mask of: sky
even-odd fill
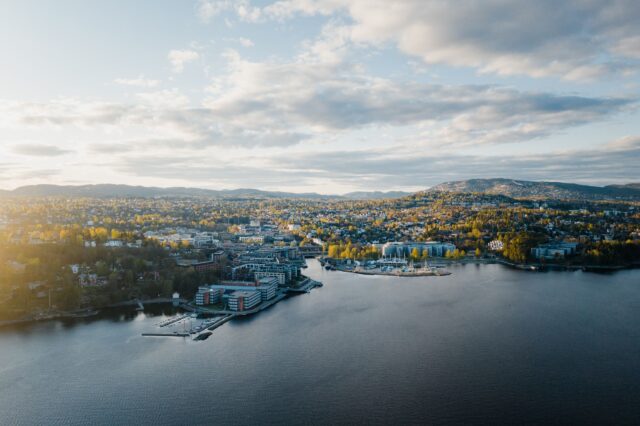
[[[100,0],[0,0],[0,189],[45,183],[72,185],[110,183],[166,187],[181,186],[221,189],[245,188],[334,194],[363,190],[419,190],[449,180],[498,177],[605,185],[640,181],[640,6],[636,0],[394,0]]]

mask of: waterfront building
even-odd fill
[[[270,300],[276,296],[277,288],[278,290],[279,280],[275,277],[264,277],[257,280],[257,287],[261,293],[261,297],[262,301]]]
[[[420,254],[426,251],[429,257],[442,257],[448,252],[453,252],[456,248],[454,244],[446,242],[430,241],[425,242],[388,242],[382,246],[382,253],[384,257],[400,258],[405,257],[409,257],[411,253],[416,248]]]
[[[219,302],[220,298],[223,293],[223,290],[206,286],[201,286],[196,294],[195,303],[200,306],[215,304]]]
[[[552,242],[554,243],[543,244],[538,246],[531,249],[531,253],[534,258],[541,259],[548,259],[563,258],[569,255],[575,254],[578,243],[574,242]]]
[[[239,312],[243,311],[248,310],[258,305],[262,300],[260,291],[254,290],[238,290],[232,292],[229,294],[224,296],[227,300],[228,305],[230,310]]]
[[[280,285],[284,285],[299,277],[301,275],[300,268],[300,264],[296,263],[280,263],[271,261],[273,262],[264,262],[246,263],[233,267],[231,271],[231,278],[234,280],[238,279],[243,276],[250,279],[258,279],[271,276],[276,277],[280,280]]]
[[[272,278],[276,280],[279,285],[284,286],[286,283],[286,275],[284,272],[270,271],[255,271],[254,274],[255,280],[259,280],[267,278]]]
[[[226,281],[221,284],[213,285],[204,288],[217,292],[219,294],[225,294],[237,291],[258,291],[262,301],[269,300],[276,296],[279,282],[275,277],[268,277],[267,278],[263,278],[254,282],[238,281]]]

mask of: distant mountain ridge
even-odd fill
[[[461,193],[482,193],[508,196],[514,198],[576,199],[613,199],[617,198],[640,199],[640,183],[632,183],[624,185],[611,185],[602,187],[559,182],[532,181],[498,178],[490,179],[475,179],[447,182],[431,187],[428,191],[435,191]]]
[[[57,197],[78,198],[82,197],[111,198],[196,197],[226,199],[240,198],[267,199],[281,199],[290,198],[324,200],[368,200],[401,198],[412,194],[408,192],[396,191],[361,191],[338,195],[330,195],[314,193],[294,193],[243,188],[230,190],[218,190],[183,187],[174,187],[166,188],[108,184],[86,185],[53,185],[44,184],[19,187],[11,191],[0,190],[0,197]],[[564,199],[640,199],[640,183],[632,183],[621,185],[611,185],[602,187],[559,182],[531,181],[500,178],[473,179],[441,183],[426,190],[428,192],[479,193],[507,196],[515,198]]]
[[[267,191],[245,188],[229,190],[215,190],[198,188],[178,187],[165,188],[109,184],[83,185],[56,185],[42,184],[36,185],[23,186],[10,191],[0,190],[0,196],[35,197],[70,197],[122,198],[133,197],[143,198],[164,197],[198,197],[221,198],[227,199],[232,198],[275,198],[330,199],[352,199],[357,200],[391,198],[396,198],[411,194],[410,193],[397,191],[383,192],[378,191],[368,192],[354,192],[342,195],[327,195],[315,193],[296,193],[273,191]]]

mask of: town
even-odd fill
[[[455,262],[498,262],[523,269],[576,268],[598,270],[637,266],[640,259],[640,205],[637,201],[520,199],[503,196],[472,193],[424,192],[401,198],[365,201],[255,198],[219,199],[202,197],[114,198],[18,198],[5,200],[0,209],[0,320],[6,321],[86,314],[108,306],[177,301],[197,314],[231,315],[255,313],[293,293],[306,293],[320,284],[304,276],[305,258],[318,257],[326,268],[358,273],[406,276],[447,274],[446,265]]]

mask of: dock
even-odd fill
[[[235,315],[231,314],[228,314],[223,317],[212,324],[205,329],[206,330],[212,331],[214,330],[220,326],[234,318]]]
[[[290,287],[286,288],[285,292],[296,293],[310,293],[313,288],[322,286],[322,283],[306,278],[308,279],[299,286],[300,287],[294,287],[296,288]]]
[[[188,337],[191,335],[188,333],[181,333],[176,332],[172,333],[142,333],[142,336],[149,337]]]
[[[164,321],[159,324],[159,327],[165,327],[173,324],[183,320],[190,317],[187,315],[181,315],[176,317],[168,319]]]

